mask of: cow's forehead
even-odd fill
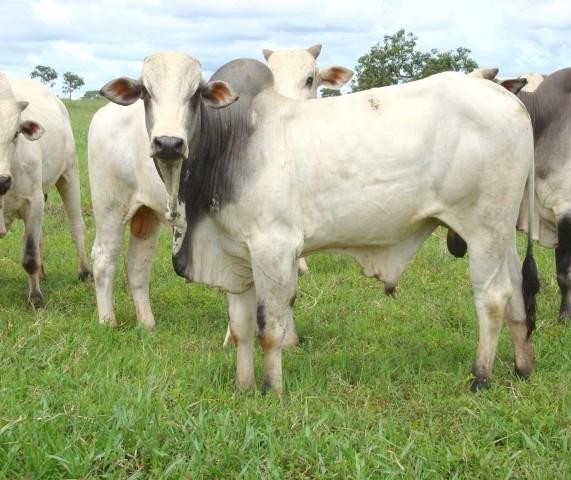
[[[198,60],[188,55],[172,52],[162,52],[147,57],[144,61],[141,74],[141,79],[146,86],[155,87],[155,88],[168,85],[175,86],[181,91],[191,88],[196,89],[201,79],[201,65]]]
[[[293,49],[291,50],[283,50],[275,51],[270,57],[268,61],[269,67],[273,70],[281,67],[302,69],[306,68],[310,69],[315,67],[316,63],[314,56],[306,49]]]

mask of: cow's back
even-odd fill
[[[22,119],[27,120],[33,120],[41,124],[45,131],[44,135],[38,140],[42,156],[42,180],[44,192],[54,185],[59,178],[68,168],[72,167],[75,161],[75,147],[69,115],[64,105],[50,89],[32,80],[23,79],[11,82],[16,99],[29,102],[28,106],[22,113]]]
[[[532,157],[531,124],[526,110],[515,96],[490,82],[453,73],[446,73],[404,85],[370,90],[340,97],[299,102],[281,100],[270,92],[255,101],[260,124],[251,142],[250,157],[259,166],[256,184],[269,185],[280,179],[279,195],[285,195],[278,203],[290,206],[299,202],[299,210],[303,212],[305,235],[312,250],[333,242],[340,246],[360,238],[364,244],[395,242],[411,225],[411,220],[440,215],[451,209],[459,210],[503,193],[521,197]],[[288,164],[294,185],[285,185],[283,164]],[[253,205],[263,200],[249,193]],[[275,131],[284,132],[276,137]]]

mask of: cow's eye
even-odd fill
[[[17,130],[14,135],[13,140],[17,140],[16,139],[20,133],[20,132],[21,131]]]
[[[311,87],[313,84],[314,78],[313,76],[309,76],[306,80],[306,86]]]
[[[150,95],[147,89],[143,86],[141,86],[141,98],[146,99],[150,98]]]

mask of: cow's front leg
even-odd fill
[[[247,390],[253,387],[255,382],[254,373],[254,340],[256,328],[256,295],[254,287],[241,294],[227,294],[229,319],[228,334],[236,345],[237,349],[237,373],[236,382],[239,387]]]
[[[21,215],[25,225],[23,241],[23,247],[21,260],[23,268],[28,273],[29,291],[29,300],[35,308],[39,308],[43,307],[45,303],[40,288],[40,280],[42,265],[40,250],[42,231],[44,200],[43,194],[40,190],[30,201],[26,203],[22,210]]]
[[[252,255],[252,264],[256,293],[256,317],[259,339],[264,355],[264,377],[263,392],[270,390],[280,397],[282,393],[282,352],[287,326],[293,324],[293,300],[297,283],[297,257],[294,249],[283,249],[267,248],[260,256]]]

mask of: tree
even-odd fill
[[[340,96],[341,94],[340,90],[338,89],[336,89],[322,88],[320,92],[321,93],[321,97],[331,97]]]
[[[85,92],[82,98],[82,100],[90,100],[102,98],[100,92],[97,90],[90,90]]]
[[[63,82],[62,91],[65,95],[69,94],[69,99],[71,100],[72,91],[73,92],[81,87],[85,84],[84,80],[79,76],[71,72],[67,72],[63,74]]]
[[[49,85],[49,87],[53,87],[58,76],[57,72],[52,68],[48,66],[41,65],[37,65],[34,69],[30,74],[30,78],[34,79],[39,78],[40,82],[44,84]]]
[[[416,43],[418,39],[412,32],[407,33],[402,28],[393,35],[384,36],[383,44],[378,43],[371,48],[370,52],[359,58],[356,68],[356,77],[352,83],[352,92],[372,88],[402,83],[423,78],[436,73],[452,70],[469,72],[478,67],[477,63],[468,56],[472,52],[464,47],[459,47],[454,50],[443,52],[433,49],[427,52],[418,51]]]

